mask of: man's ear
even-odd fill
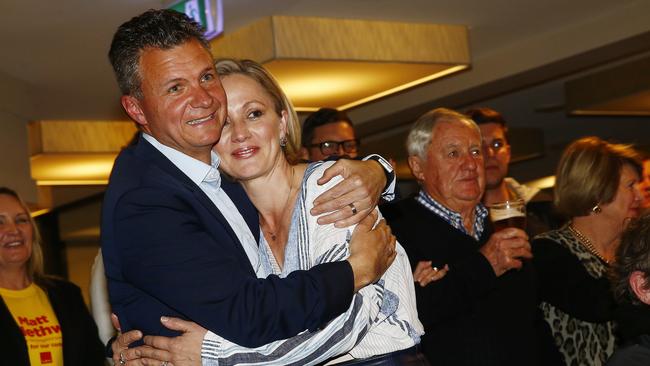
[[[420,157],[413,155],[414,156],[409,156],[407,161],[412,174],[420,182],[424,180],[424,165]]]
[[[146,131],[148,130],[148,123],[145,115],[138,99],[132,96],[128,95],[122,95],[121,99],[121,103],[124,109],[129,116],[139,125]]]
[[[650,287],[648,283],[647,284],[648,280],[643,272],[639,271],[635,271],[631,273],[629,279],[629,283],[630,287],[639,300],[644,303],[650,305]]]
[[[300,147],[299,154],[301,159],[309,161],[310,160],[309,156],[309,152],[307,148],[303,147]]]

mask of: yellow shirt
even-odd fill
[[[26,340],[31,366],[63,366],[62,334],[60,325],[47,296],[43,290],[34,284],[22,290],[12,290],[0,288],[0,295],[4,301]]]

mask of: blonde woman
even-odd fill
[[[68,282],[43,275],[43,257],[38,230],[26,206],[14,190],[0,186],[0,330],[0,341],[3,351],[0,359],[4,365],[100,366],[104,364],[104,348],[99,339],[97,329],[83,301],[79,288]]]
[[[298,163],[300,125],[291,104],[270,74],[260,65],[252,61],[220,60],[217,64],[217,70],[227,95],[228,115],[221,137],[215,149],[221,160],[221,168],[231,177],[240,183],[259,212],[263,240],[260,245],[260,265],[257,269],[258,278],[273,274],[284,277],[295,271],[308,269],[320,263],[344,260],[350,254],[348,242],[354,227],[342,228],[317,223],[318,218],[309,214],[316,198],[340,178],[321,186],[316,181],[332,162],[305,164]],[[251,365],[274,364],[316,365],[332,358],[347,365],[356,364],[429,365],[417,348],[424,330],[417,316],[413,279],[407,256],[402,247],[397,245],[397,257],[379,281],[363,288],[356,294],[347,312],[333,320],[317,332],[304,332],[292,338],[275,342],[256,348],[245,348],[209,332],[192,323],[173,320],[164,322],[187,333],[178,338],[145,337],[146,343],[157,348],[141,347],[124,351],[116,344],[129,343],[128,333],[114,344],[113,350],[131,365],[155,364],[148,359],[132,359],[141,356],[154,357],[158,363],[170,361],[174,366],[191,365],[203,365],[242,364]]]
[[[551,328],[556,344],[567,365],[603,365],[613,352],[615,343],[612,319],[614,305],[606,275],[612,263],[621,235],[629,220],[639,216],[641,197],[636,186],[640,179],[641,167],[639,156],[630,146],[609,143],[597,137],[585,137],[574,142],[567,147],[560,160],[556,177],[555,200],[556,208],[570,220],[563,228],[538,235],[532,243],[534,264],[539,275],[541,304],[545,319]]]

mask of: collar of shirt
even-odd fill
[[[220,186],[221,178],[218,169],[220,161],[219,157],[213,150],[211,153],[211,165],[206,164],[199,160],[193,158],[177,150],[162,144],[152,136],[143,133],[143,137],[166,157],[197,185],[220,211],[225,218],[237,237],[243,248],[254,270],[256,270],[260,264],[257,243],[246,222],[235,204]]]
[[[473,237],[475,240],[479,240],[485,228],[484,223],[488,215],[488,209],[481,203],[478,204],[475,209],[475,216],[473,226],[474,230],[473,234],[469,233],[463,224],[462,217],[459,213],[451,210],[434,199],[427,193],[423,190],[421,190],[415,199],[426,208],[447,222],[453,227],[468,235]]]
[[[213,151],[211,151],[211,164],[209,165],[161,143],[149,134],[143,133],[143,137],[165,156],[198,186],[204,181],[216,187],[220,187],[221,177],[218,170],[220,159],[218,155]]]

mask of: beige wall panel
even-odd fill
[[[0,156],[4,157],[0,161],[0,186],[7,186],[17,191],[28,202],[36,202],[37,198],[36,186],[30,175],[29,166],[29,157],[28,136],[26,124],[35,109],[31,95],[30,85],[22,81],[0,72]]]
[[[99,250],[99,243],[95,242],[91,242],[87,243],[79,243],[75,245],[67,245],[66,250],[66,257],[68,269],[68,279],[81,288],[84,299],[87,305],[90,303],[89,290],[91,268],[95,257]]]
[[[211,42],[212,52],[215,58],[240,58],[251,59],[260,62],[266,62],[274,57],[274,50],[273,33],[271,23],[271,17],[256,22],[237,31],[216,39]]]
[[[68,153],[81,152],[88,153],[117,152],[127,144],[137,131],[133,122],[125,121],[49,121],[32,121],[29,125],[38,125],[40,129],[40,145],[33,141],[38,137],[30,136],[31,150],[32,155],[39,153]],[[39,131],[35,126],[30,126],[30,133]]]
[[[289,17],[279,16],[273,18],[274,33],[276,42],[276,57],[281,58],[351,60],[454,63],[470,63],[466,26],[453,26],[373,21],[301,17]]]
[[[212,50],[215,57],[249,58],[262,63],[274,58],[281,59],[309,59],[433,63],[468,64],[470,60],[468,42],[468,34],[466,26],[405,23],[306,17],[275,16],[263,19],[239,30],[212,41]]]
[[[43,151],[42,140],[41,123],[28,122],[27,125],[28,143],[29,151],[29,155],[32,156],[40,153]]]

